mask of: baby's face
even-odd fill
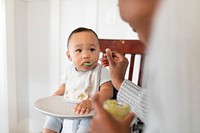
[[[85,71],[93,69],[97,64],[97,61],[95,60],[98,60],[99,56],[100,49],[99,42],[97,38],[94,34],[95,33],[89,32],[84,32],[86,31],[82,32],[81,32],[73,34],[70,39],[68,45],[68,49],[67,54],[68,58],[72,61],[75,66],[77,70],[81,71]],[[96,61],[95,63],[94,63],[90,66],[85,66],[84,63],[88,63],[93,62]]]

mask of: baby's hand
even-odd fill
[[[89,99],[85,99],[87,100],[84,100],[80,103],[76,104],[76,105],[73,110],[76,114],[82,114],[80,115],[84,114],[88,114],[93,108],[92,105],[92,101]]]

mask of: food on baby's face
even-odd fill
[[[85,63],[82,65],[86,66],[90,66],[94,63],[91,63],[87,62],[89,63]]]
[[[103,108],[112,115],[115,119],[120,120],[126,117],[130,112],[130,106],[127,104],[114,100],[106,100],[103,104]]]

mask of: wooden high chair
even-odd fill
[[[129,61],[129,65],[126,72],[127,79],[132,81],[137,85],[141,87],[142,83],[143,68],[144,64],[145,54],[145,45],[139,40],[123,40],[99,39],[100,46],[101,50],[101,52],[105,52],[106,48],[108,48],[112,50],[113,51],[117,51],[124,54],[125,56],[129,55],[128,57]],[[143,128],[143,123],[139,120],[137,124],[135,125],[134,126],[134,131],[141,133]],[[117,90],[115,88],[114,91],[114,96],[113,98],[115,99],[117,94]],[[134,70],[137,68],[138,68],[136,71]],[[139,55],[139,61],[138,58],[137,58]],[[133,79],[136,79],[134,82]]]
[[[143,68],[144,58],[145,50],[145,46],[141,41],[137,40],[119,40],[103,39],[99,39],[100,44],[101,52],[105,52],[105,49],[108,48],[112,50],[113,51],[117,51],[124,54],[125,56],[128,55],[129,55],[129,64],[128,68],[126,72],[128,75],[127,79],[132,81],[133,80],[133,76],[137,76],[138,81],[135,83],[141,87],[142,83],[142,76]],[[139,63],[139,74],[138,76],[133,73],[134,71],[135,73],[134,69],[137,65],[135,62],[136,58],[139,54],[141,56],[141,60],[138,62],[137,63]]]

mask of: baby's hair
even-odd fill
[[[90,32],[94,33],[94,34],[97,38],[98,40],[98,35],[95,33],[97,32],[95,32],[91,29],[83,27],[80,27],[72,31],[68,38],[67,42],[67,46],[68,48],[69,41],[72,35],[80,32]]]

